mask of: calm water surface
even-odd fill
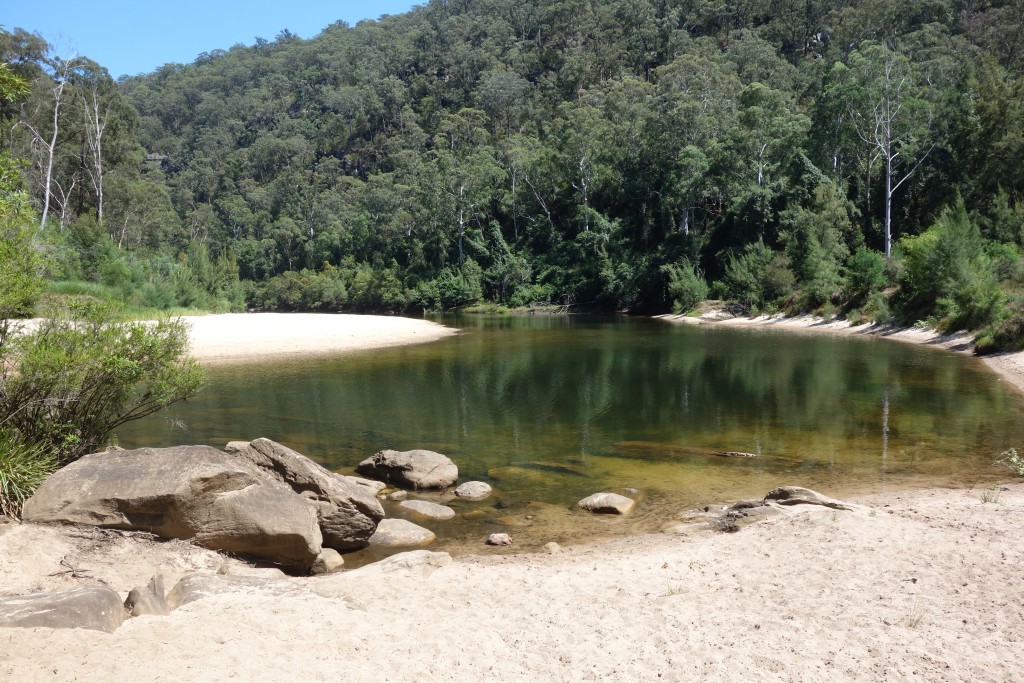
[[[1005,448],[1024,446],[1024,401],[974,359],[921,347],[871,339],[806,336],[767,331],[685,326],[644,319],[567,317],[472,317],[448,320],[463,331],[453,338],[424,345],[313,359],[209,368],[209,386],[200,397],[123,430],[119,436],[124,447],[201,443],[222,447],[229,440],[269,437],[344,473],[381,448],[426,448],[447,454],[459,465],[461,481],[481,479],[494,485],[497,495],[481,503],[451,502],[460,514],[452,522],[418,522],[438,532],[438,549],[479,551],[488,532],[507,531],[519,550],[601,536],[660,530],[678,511],[700,504],[761,496],[776,485],[793,483],[840,495],[928,485],[971,486],[1008,476],[991,463]],[[596,518],[572,510],[575,501],[595,491],[637,488],[641,499],[635,514],[623,519]],[[756,460],[721,457],[725,451],[756,453]],[[388,515],[402,516],[389,502]]]

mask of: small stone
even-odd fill
[[[474,501],[483,500],[492,494],[492,488],[488,483],[477,481],[470,481],[462,484],[456,488],[454,492],[457,497],[468,500]]]
[[[554,542],[549,542],[544,545],[544,549],[550,554],[558,554],[562,552],[562,548],[558,543]]]
[[[402,490],[398,490],[390,493],[386,495],[386,499],[393,501],[403,501],[407,499],[408,495],[406,491]]]
[[[311,567],[311,573],[315,575],[327,574],[341,569],[344,565],[344,559],[342,555],[334,549],[328,548],[323,548]]]
[[[408,500],[400,503],[401,508],[430,519],[441,520],[446,520],[454,518],[456,514],[452,508],[422,500]]]
[[[512,546],[512,540],[508,534],[504,533],[491,533],[486,541],[487,545],[498,546]]]
[[[598,514],[608,514],[625,515],[632,511],[635,506],[635,501],[622,495],[606,492],[599,492],[579,501],[578,506],[583,509]]]

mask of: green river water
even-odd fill
[[[123,429],[118,438],[124,447],[201,443],[222,447],[228,441],[269,437],[345,474],[377,450],[424,448],[446,453],[460,468],[460,481],[483,480],[495,487],[495,495],[481,503],[451,502],[459,514],[450,522],[418,522],[438,533],[437,549],[478,552],[488,532],[503,531],[512,535],[516,550],[661,529],[680,511],[698,505],[760,496],[777,485],[798,484],[835,496],[921,486],[978,486],[1009,477],[1009,472],[991,464],[1005,448],[1024,446],[1024,400],[975,359],[923,347],[874,339],[795,335],[771,331],[671,324],[657,320],[610,317],[471,316],[444,320],[462,332],[439,342],[328,357],[209,367],[209,387],[197,398]],[[637,488],[640,504],[628,518],[596,518],[572,509],[576,501],[592,492]],[[722,457],[729,450],[757,454],[757,458]],[[422,497],[447,502],[447,498],[433,492]],[[402,516],[395,505],[386,503],[388,514]]]

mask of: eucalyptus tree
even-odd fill
[[[880,162],[884,179],[884,254],[887,259],[891,256],[893,238],[892,207],[895,194],[930,155],[936,144],[932,139],[932,107],[926,98],[926,87],[918,83],[910,58],[883,43],[866,41],[851,53],[848,64],[837,63],[830,74],[831,87],[846,104],[849,122],[858,137],[871,153],[868,163],[870,167]]]

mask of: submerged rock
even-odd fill
[[[448,520],[453,518],[457,515],[452,508],[427,501],[419,500],[407,500],[400,503],[401,508],[430,519],[441,520]]]
[[[447,456],[432,451],[419,449],[402,452],[391,450],[384,450],[361,462],[355,470],[361,474],[396,485],[419,489],[440,489],[453,485],[458,478],[458,468]]]
[[[458,497],[466,500],[475,501],[482,500],[490,496],[493,490],[491,486],[485,482],[475,481],[470,481],[460,485],[455,489],[454,494]]]
[[[598,514],[606,514],[625,515],[630,513],[635,506],[635,501],[622,495],[608,492],[600,492],[583,499],[578,502],[579,507],[590,512]]]

